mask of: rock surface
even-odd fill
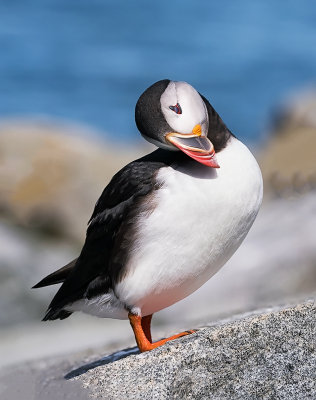
[[[2,371],[0,382],[0,395],[3,400],[16,400],[23,393],[24,399],[87,399],[91,397],[98,399],[232,399],[316,399],[316,342],[315,305],[313,300],[296,306],[271,310],[230,320],[223,321],[217,324],[201,328],[194,334],[169,343],[151,352],[140,354],[134,349],[126,352],[121,351],[96,360],[96,355],[79,355],[38,362]]]

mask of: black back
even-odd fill
[[[63,309],[63,307],[83,297],[91,298],[99,294],[103,294],[114,288],[116,284],[124,274],[129,251],[134,241],[137,217],[141,207],[150,208],[150,204],[146,204],[146,196],[159,188],[155,178],[156,172],[162,167],[169,165],[177,158],[178,154],[159,149],[152,153],[130,163],[117,173],[106,187],[96,205],[88,225],[86,240],[75,266],[53,299],[43,320],[65,318],[71,314]],[[182,158],[183,154],[178,155]]]

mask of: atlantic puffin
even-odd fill
[[[97,202],[88,224],[85,242],[78,258],[40,281],[35,288],[62,283],[50,304],[43,320],[65,319],[77,310],[103,318],[129,319],[140,352],[151,350],[169,341],[194,332],[188,331],[152,343],[150,326],[152,315],[190,295],[214,275],[234,253],[244,239],[253,223],[261,205],[263,189],[261,171],[254,157],[245,145],[232,134],[207,99],[188,83],[165,79],[157,82],[144,91],[137,102],[135,112],[136,125],[143,137],[158,147],[155,151],[128,164],[115,174]]]

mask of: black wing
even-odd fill
[[[160,149],[148,155],[127,165],[115,175],[103,192],[97,203],[90,219],[85,243],[74,267],[53,299],[43,320],[67,318],[71,313],[62,309],[64,306],[83,297],[91,298],[100,293],[106,293],[115,283],[124,271],[125,263],[133,237],[133,231],[140,204],[149,193],[158,188],[155,178],[155,174],[159,168],[169,165],[171,161],[169,153]]]

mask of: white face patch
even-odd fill
[[[207,136],[208,126],[208,115],[206,107],[200,95],[192,86],[185,82],[179,82],[171,81],[161,97],[160,101],[163,114],[168,124],[175,132],[187,134],[191,133],[193,128],[198,124],[200,124],[202,128],[202,135]],[[182,113],[178,114],[169,108],[170,106],[174,106],[178,104],[180,105]]]

